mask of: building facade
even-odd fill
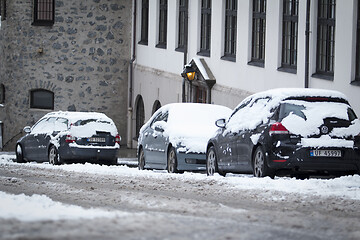
[[[41,116],[51,111],[95,111],[104,113],[114,120],[121,136],[126,144],[128,88],[128,70],[131,53],[131,42],[133,1],[124,0],[84,0],[80,1],[62,0],[1,0],[0,61],[0,122],[2,143],[0,147],[6,150],[13,150],[17,139],[21,136],[21,131],[24,126],[34,124]]]
[[[234,107],[249,94],[273,88],[305,87],[338,90],[346,94],[356,113],[360,116],[360,4],[358,0],[303,0],[183,0],[136,0],[136,19],[135,60],[132,69],[135,75],[132,79],[133,91],[131,104],[133,109],[131,124],[132,134],[135,138],[143,121],[147,120],[157,108],[168,103],[185,101],[213,103]],[[180,75],[187,64],[196,70],[196,79],[191,83]]]

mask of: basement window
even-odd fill
[[[50,26],[54,24],[55,6],[55,0],[34,0],[34,21],[32,25],[43,26]]]

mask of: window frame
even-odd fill
[[[148,45],[149,23],[149,0],[142,0],[141,15],[141,26],[140,39],[139,44]]]
[[[224,53],[221,59],[235,62],[236,60],[237,30],[237,18],[238,0],[226,0],[225,5],[225,20],[224,43],[223,50],[224,48]]]
[[[54,92],[44,89],[35,89],[30,91],[30,108],[35,109],[41,109],[50,110],[54,110]],[[46,105],[48,106],[42,105],[37,103],[38,100],[34,99],[37,97],[33,95],[37,94],[35,93],[43,93],[50,94],[50,95],[46,97],[50,97],[52,99],[46,99],[51,101],[51,103],[49,104]]]
[[[197,53],[198,55],[210,57],[211,39],[211,24],[212,4],[212,0],[201,0],[201,15],[200,36],[200,51]]]
[[[297,68],[298,36],[298,26],[299,4],[299,0],[283,0],[283,9],[282,32],[282,42],[281,65],[281,69],[285,69],[291,72],[296,73]]]
[[[167,26],[168,6],[168,0],[159,0],[159,5],[158,32],[158,42],[156,46],[157,48],[161,48],[166,49],[167,45]]]
[[[336,0],[318,0],[318,5],[317,28],[317,35],[316,48],[317,46],[316,55],[316,72],[313,76],[318,77],[328,80],[333,80],[335,65],[334,67],[335,59],[335,37],[336,11]],[[326,16],[323,16],[321,11],[322,11],[321,5],[328,5],[333,6],[333,12],[329,12],[329,6],[327,9]],[[325,33],[326,37],[322,38],[323,37],[322,33]],[[329,14],[334,16],[329,18]],[[329,31],[330,27],[331,29],[330,34]],[[320,56],[324,56],[325,60],[324,58]]]
[[[261,67],[264,67],[265,62],[266,42],[266,8],[267,4],[266,0],[253,0],[252,13],[252,25],[251,56],[251,60],[248,64]],[[259,35],[256,39],[257,33]],[[260,4],[256,3],[260,2]],[[255,30],[258,29],[258,31]]]
[[[355,78],[351,83],[351,84],[360,86],[360,0],[358,0],[357,3],[357,9],[356,32],[356,49],[355,66]]]
[[[55,22],[55,0],[34,0],[34,4],[33,21],[32,25],[39,26],[52,26]],[[43,18],[39,18],[39,13],[40,15],[41,11],[39,11],[39,2],[44,4],[47,11],[45,11],[42,13],[48,14],[50,14],[49,15]]]

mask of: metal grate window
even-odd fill
[[[167,0],[160,0],[159,11],[159,28],[158,43],[156,47],[162,48],[166,48],[167,40]]]
[[[187,39],[186,40],[187,35],[186,30],[187,32],[187,18],[188,4],[188,0],[180,0],[179,3],[179,10],[178,29],[178,46],[177,50],[184,51]]]
[[[147,45],[148,43],[148,38],[149,20],[149,0],[142,0],[141,20],[141,39],[139,43]]]
[[[334,72],[335,36],[335,20],[336,0],[319,0],[318,3],[317,40],[317,66],[316,70],[317,74],[320,74],[333,76]]]
[[[54,24],[54,19],[55,7],[54,0],[34,0],[34,21],[33,25],[50,25]]]
[[[298,0],[284,0],[283,5],[283,21],[282,44],[282,67],[289,68],[295,68],[296,70],[297,64],[297,55],[298,33],[298,13],[299,7]]]
[[[211,34],[211,0],[202,0],[201,3],[201,28],[200,49],[200,54],[206,56],[210,56],[210,52]]]
[[[226,0],[225,17],[225,35],[224,58],[230,60],[235,60],[236,56],[236,45],[237,23],[237,0]]]
[[[252,35],[252,42],[251,61],[254,62],[258,62],[262,65],[264,64],[265,58],[265,44],[266,22],[266,0],[253,0],[253,4]]]
[[[53,110],[54,108],[54,93],[50,91],[41,89],[36,89],[38,90],[32,90],[30,93],[30,108],[46,109],[50,109]]]

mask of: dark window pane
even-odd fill
[[[148,44],[148,35],[149,11],[149,0],[142,0],[142,4],[141,21],[141,38],[140,43],[144,44]]]
[[[283,30],[282,35],[283,33],[282,40],[282,67],[292,68],[296,68],[297,64],[297,57],[298,25],[298,0],[284,0],[283,5]]]
[[[224,56],[226,57],[230,57],[235,58],[236,56],[236,44],[237,24],[237,0],[226,0],[225,19],[225,27]]]
[[[43,24],[47,25],[55,23],[54,22],[54,0],[34,0],[34,24]]]
[[[265,58],[265,42],[266,20],[266,0],[253,0],[253,17],[252,38],[252,57],[251,61],[264,62]]]
[[[355,65],[356,69],[355,74],[356,74],[355,78],[356,82],[360,83],[360,1],[358,0],[357,5],[358,3],[357,14],[357,30],[356,47],[356,61]]]
[[[159,9],[160,10],[159,15],[159,30],[158,43],[157,47],[166,48],[167,40],[167,0],[160,0],[160,4]]]
[[[329,75],[333,75],[334,71],[334,65],[335,43],[335,9],[336,7],[335,0],[318,0],[318,18],[317,41],[317,73]]]

